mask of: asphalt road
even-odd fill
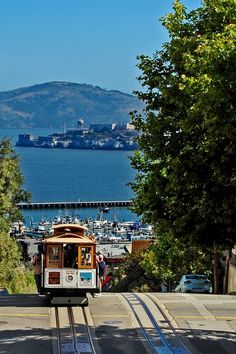
[[[156,296],[169,315],[178,331],[188,342],[193,353],[214,354],[236,353],[236,296],[205,294],[192,294],[170,293],[158,293]]]
[[[165,293],[151,293],[155,298],[186,345],[191,353],[216,354],[236,353],[236,296],[220,295]],[[0,297],[0,354],[53,354],[51,342],[52,316],[52,310],[44,296],[34,295],[13,295]],[[136,354],[143,354],[148,352],[143,345],[143,339],[139,332],[139,328],[134,324],[131,313],[125,304],[123,297],[119,294],[105,293],[99,298],[89,297],[89,310],[98,344],[102,354],[119,354],[123,353]]]

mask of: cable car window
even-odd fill
[[[53,268],[59,268],[63,267],[62,250],[62,245],[58,245],[54,244],[55,245],[47,245],[46,254],[46,267]]]
[[[64,256],[64,267],[73,268],[78,268],[78,246],[74,244],[64,244],[63,248]]]
[[[91,267],[92,265],[92,248],[91,246],[87,246],[85,247],[80,247],[80,266]]]
[[[60,259],[60,247],[56,246],[51,246],[49,249],[49,261],[61,260]]]

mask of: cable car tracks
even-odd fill
[[[136,322],[137,328],[140,328],[142,337],[144,337],[148,353],[169,354],[190,354],[190,352],[180,338],[174,328],[165,314],[155,299],[155,296],[141,293],[139,294],[129,293],[131,294],[122,294],[129,306]]]
[[[53,332],[52,334],[53,342],[52,354],[78,354],[82,352],[96,354],[95,348],[93,344],[92,335],[90,329],[91,325],[89,324],[89,320],[87,314],[87,308],[79,307],[55,307],[51,310],[55,312],[53,317],[56,322],[52,324]]]
[[[170,354],[192,354],[189,350],[179,336],[171,322],[153,294],[135,293],[127,293],[125,294],[120,294],[133,318],[134,327],[138,330],[141,342],[144,344],[147,353]],[[53,313],[51,317],[54,322],[52,325],[53,330],[52,335],[53,343],[52,354],[72,354],[89,353],[94,354],[101,352],[96,341],[99,340],[99,335],[95,337],[94,333],[95,329],[88,307],[78,307],[56,307],[52,308]]]

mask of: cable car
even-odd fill
[[[41,275],[41,294],[49,295],[52,305],[73,305],[88,306],[87,292],[93,294],[99,292],[99,282],[98,269],[96,259],[96,241],[94,236],[87,234],[87,228],[77,224],[61,224],[53,226],[53,234],[47,237],[42,240],[41,265],[42,272]]]

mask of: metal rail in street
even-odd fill
[[[191,354],[191,353],[178,335],[174,328],[163,311],[160,306],[153,297],[146,294],[127,293],[125,294],[121,294],[128,304],[142,332],[144,341],[145,341],[149,348],[148,352],[155,354],[155,353],[164,354]]]
[[[96,350],[93,341],[89,326],[86,312],[84,308],[73,307],[69,306],[70,307],[55,307],[54,310],[52,324],[53,322],[53,332],[52,353],[55,354],[71,353],[72,354],[79,354],[83,352],[92,354],[96,354]]]

